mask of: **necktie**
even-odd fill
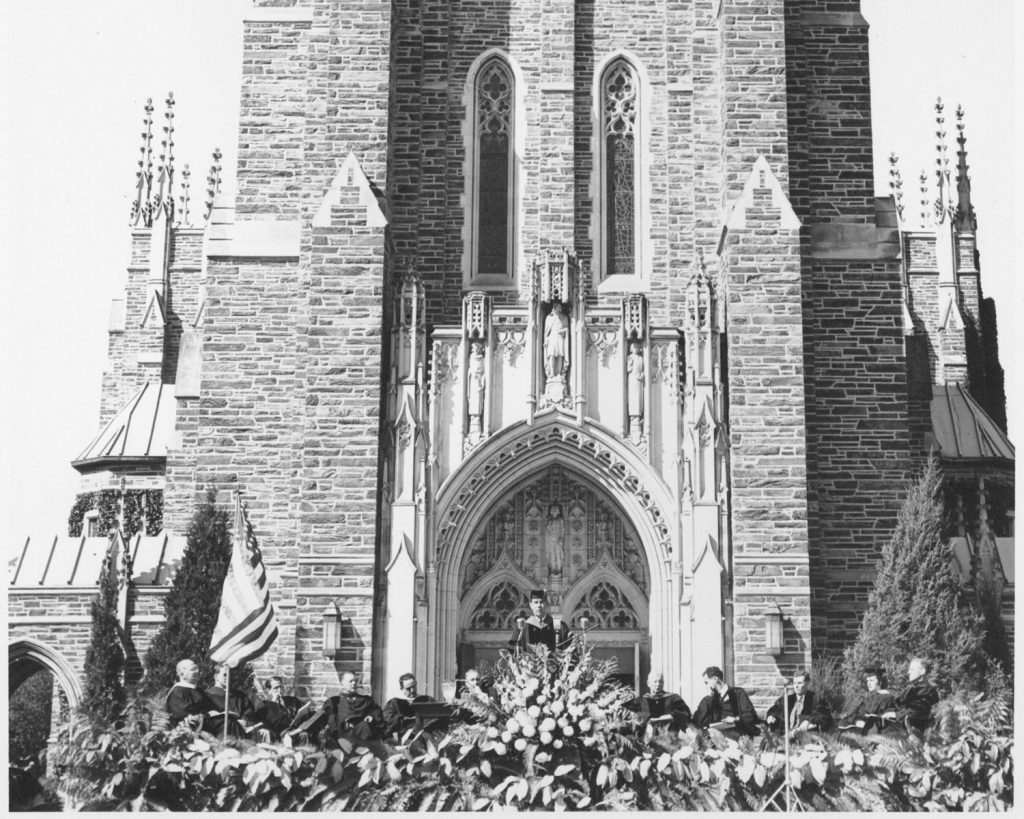
[[[794,707],[790,716],[790,728],[795,728],[799,723],[803,705],[803,696],[798,696],[795,702]]]

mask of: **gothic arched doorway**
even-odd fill
[[[637,530],[607,493],[555,463],[504,495],[473,532],[459,573],[459,676],[471,665],[487,667],[495,662],[515,628],[515,617],[529,610],[528,597],[532,587],[547,590],[550,614],[567,622],[575,632],[587,627],[587,640],[597,658],[615,658],[621,681],[634,687],[648,670],[650,654],[649,624],[650,572]]]

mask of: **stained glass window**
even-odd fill
[[[603,107],[604,112],[605,240],[606,244],[605,275],[633,275],[636,271],[636,158],[637,82],[634,70],[627,62],[620,60],[613,63],[605,72],[602,84],[604,98]]]
[[[513,82],[508,66],[499,59],[493,59],[482,68],[477,77],[476,99],[477,175],[477,230],[476,243],[477,251],[477,275],[509,275],[509,235],[512,144]]]

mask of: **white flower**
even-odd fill
[[[553,739],[552,733],[545,731],[540,734],[540,742],[545,745],[551,744]]]
[[[502,742],[507,744],[511,742],[513,738],[513,734],[507,730],[501,733],[501,738]]]
[[[556,727],[556,723],[554,719],[548,716],[539,726],[541,732],[550,732],[554,731]]]
[[[591,718],[585,718],[580,721],[579,726],[582,732],[587,732],[591,730],[593,724]]]
[[[556,716],[564,711],[565,707],[564,703],[560,700],[553,700],[550,705],[550,712]]]
[[[560,727],[564,727],[569,724],[569,720],[565,717],[558,718],[557,725]]]
[[[496,743],[493,748],[496,754],[501,755],[505,755],[507,752],[507,748],[505,744],[501,743]]]
[[[565,737],[570,737],[574,735],[575,729],[571,725],[567,725],[562,728],[562,732]]]
[[[537,705],[533,705],[529,707],[528,712],[529,716],[535,719],[539,718],[541,714],[541,709]]]
[[[521,737],[516,740],[514,746],[516,750],[521,752],[525,750],[528,744],[526,739]]]
[[[521,727],[520,723],[514,718],[512,718],[507,721],[506,726],[507,731],[513,734],[518,733]]]
[[[536,734],[536,728],[531,724],[527,724],[522,727],[522,733],[524,737],[531,738]]]
[[[564,744],[562,740],[560,739],[554,739],[553,744],[554,748],[558,749],[562,748]]]
[[[539,751],[535,756],[535,762],[542,764],[550,761],[551,757],[549,753],[543,751]]]
[[[494,726],[490,726],[487,730],[487,736],[492,739],[496,739],[499,735],[499,730]]]
[[[538,704],[542,705],[547,701],[547,697],[543,694],[541,694],[537,696],[536,700]]]

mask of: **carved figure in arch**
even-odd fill
[[[484,349],[483,344],[479,342],[474,342],[471,347],[468,365],[467,382],[467,399],[469,422],[469,435],[471,443],[478,443],[482,434],[482,420],[485,404],[485,395],[486,383]]]
[[[633,443],[640,443],[642,423],[644,408],[643,404],[645,377],[643,356],[640,343],[635,341],[630,344],[630,350],[627,360],[627,403],[629,423],[630,438]]]
[[[544,534],[544,541],[545,557],[549,574],[561,574],[564,560],[565,523],[560,505],[552,504],[549,508]]]
[[[548,383],[557,380],[564,382],[569,366],[569,321],[563,310],[561,302],[555,301],[545,322],[544,329],[544,357],[545,373]]]

